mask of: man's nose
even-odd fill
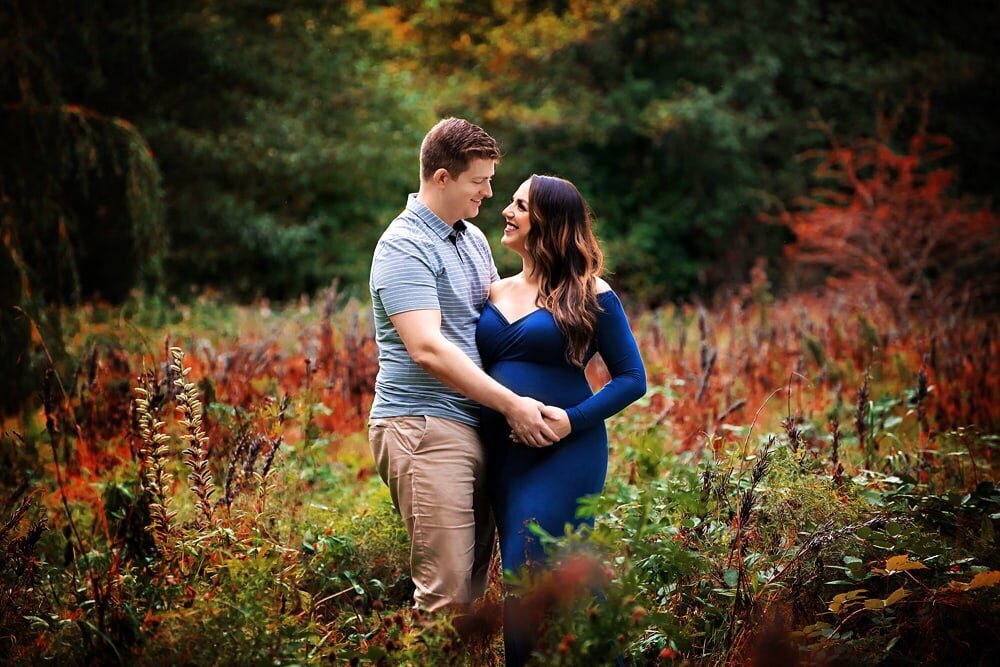
[[[487,198],[491,198],[493,195],[492,187],[490,181],[484,182],[485,188],[484,196]]]

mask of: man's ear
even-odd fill
[[[431,180],[434,185],[441,187],[445,185],[451,180],[453,180],[449,171],[444,168],[439,168],[434,173]]]

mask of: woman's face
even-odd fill
[[[506,224],[501,242],[507,248],[523,255],[525,251],[525,243],[531,228],[528,209],[529,205],[529,193],[531,182],[530,178],[523,182],[514,194],[511,202],[502,212]]]

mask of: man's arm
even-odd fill
[[[546,424],[540,409],[544,405],[533,399],[519,396],[491,378],[483,371],[459,348],[445,338],[440,332],[441,318],[439,310],[409,310],[389,317],[412,359],[429,373],[445,384],[455,389],[470,399],[504,414],[520,441],[534,447],[548,446],[559,439],[551,428]]]

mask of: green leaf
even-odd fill
[[[887,418],[884,423],[884,428],[889,429],[894,428],[900,425],[903,421],[903,417],[896,415],[894,415]]]

